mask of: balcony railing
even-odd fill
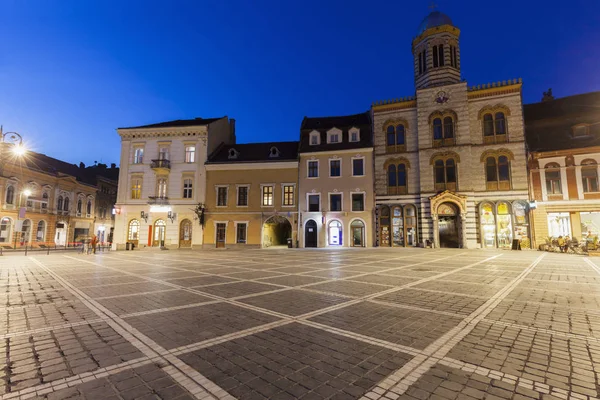
[[[149,196],[148,204],[151,205],[169,205],[168,197],[164,196]]]
[[[157,159],[155,160],[151,160],[151,168],[157,170],[170,170],[170,160],[164,159]]]

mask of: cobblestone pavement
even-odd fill
[[[95,256],[63,255],[0,258],[0,349],[7,360],[0,372],[0,399],[193,399],[436,399],[591,399],[600,397],[600,260],[570,255],[531,252],[401,249],[337,250],[284,250],[178,252],[113,252]]]

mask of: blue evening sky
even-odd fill
[[[0,0],[1,31],[0,48],[0,122],[6,131],[19,131],[35,150],[74,163],[119,162],[120,140],[114,128],[183,118],[229,116],[236,119],[238,142],[296,140],[303,116],[340,115],[366,111],[373,101],[414,95],[411,43],[420,22],[430,12],[428,0],[334,0],[305,0],[300,2],[265,0],[155,1],[113,0]],[[498,3],[473,0],[437,0],[439,10],[449,15],[461,30],[461,72],[471,85],[523,77],[525,102],[539,101],[543,91],[551,87],[557,97],[600,89],[600,0],[545,1],[541,0],[506,0]]]

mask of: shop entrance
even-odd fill
[[[216,248],[224,248],[225,246],[226,232],[226,224],[224,223],[217,223],[216,226]]]
[[[157,220],[154,225],[154,237],[153,246],[156,247],[164,247],[165,241],[166,225],[165,221],[161,220]]]
[[[192,239],[192,224],[189,219],[185,219],[180,223],[180,227],[179,248],[190,248]]]
[[[438,209],[438,219],[439,239],[440,247],[445,248],[460,248],[457,212],[455,205],[448,203],[442,203]]]

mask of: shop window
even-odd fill
[[[595,160],[588,159],[583,161],[581,170],[583,189],[584,193],[598,192],[598,168],[597,164]]]
[[[580,212],[581,227],[582,239],[586,241],[589,244],[593,244],[596,249],[599,245],[600,225],[600,212]]]
[[[392,208],[392,245],[396,247],[397,246],[404,246],[404,221],[402,209],[399,205]]]
[[[380,211],[379,222],[379,245],[384,247],[388,247],[391,245],[390,238],[390,208],[387,206],[382,206]]]
[[[555,238],[562,236],[571,236],[570,213],[547,213],[548,225],[548,232],[550,237]]]
[[[562,194],[561,179],[561,172],[559,164],[555,163],[550,163],[545,166],[545,170],[546,190],[548,195],[557,195]]]
[[[11,235],[12,221],[13,220],[8,217],[3,217],[0,221],[0,243],[10,243],[11,241]]]
[[[339,246],[343,245],[343,228],[340,222],[336,220],[331,220],[328,225],[328,244],[330,245]]]
[[[505,202],[499,202],[497,205],[496,221],[497,223],[497,239],[499,248],[507,248],[511,247],[513,234],[512,229],[512,212],[510,204]]]
[[[485,248],[496,248],[496,229],[495,212],[493,204],[489,203],[482,203],[480,206],[480,222],[481,230],[482,246]]]

